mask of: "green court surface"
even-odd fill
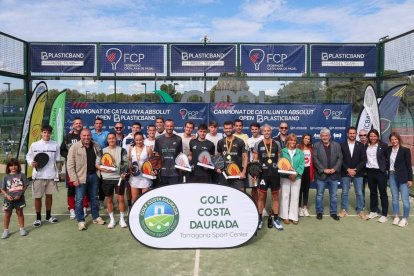
[[[148,248],[136,241],[127,229],[121,229],[118,225],[110,231],[106,226],[92,225],[90,215],[87,219],[88,231],[78,231],[76,222],[69,219],[66,203],[66,190],[61,182],[60,191],[54,198],[53,213],[58,214],[59,223],[52,225],[46,222],[39,228],[34,229],[31,225],[34,219],[33,201],[29,189],[26,195],[28,205],[25,209],[25,218],[29,236],[19,237],[16,214],[13,214],[10,229],[12,234],[7,240],[0,240],[1,275],[149,275],[153,276],[166,275],[343,275],[414,275],[412,256],[414,252],[414,223],[410,218],[408,227],[403,229],[392,225],[390,217],[387,223],[381,225],[377,220],[361,221],[354,213],[338,222],[325,215],[322,221],[316,220],[315,216],[300,219],[299,225],[285,225],[284,232],[265,227],[247,243],[237,248],[228,249],[176,250],[161,250]],[[310,211],[314,215],[315,190],[310,191]],[[352,189],[350,195],[350,207],[354,208],[355,197]],[[325,213],[328,214],[328,192],[325,191]],[[108,220],[105,210],[101,210],[104,219]],[[389,193],[390,205],[389,209],[392,213],[390,191]]]

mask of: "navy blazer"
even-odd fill
[[[355,144],[353,154],[351,158],[351,156],[350,149],[349,151],[348,141],[340,143],[341,148],[343,157],[342,169],[341,174],[342,177],[349,176],[347,173],[347,169],[352,168],[350,169],[355,169],[356,167],[357,172],[355,176],[356,177],[363,177],[365,172],[366,164],[367,161],[366,150],[365,146],[361,143],[355,140]]]
[[[313,153],[312,158],[315,170],[315,175],[316,179],[324,181],[329,175],[322,172],[326,169],[328,169],[327,158],[323,143],[321,141],[314,144],[313,149]],[[331,154],[330,158],[331,162],[331,168],[335,169],[335,173],[330,176],[334,180],[339,180],[341,175],[342,159],[342,152],[339,143],[331,141]]]
[[[395,161],[394,166],[395,174],[399,183],[407,183],[407,181],[412,181],[413,175],[411,157],[411,152],[409,148],[403,147],[400,145]],[[387,156],[389,160],[392,152],[392,146],[389,146],[388,149]]]
[[[387,150],[388,152],[388,145],[385,143],[381,141],[378,142],[377,155],[377,160],[379,167],[379,168],[383,173],[387,173],[388,167],[389,169],[388,155]],[[365,148],[368,149],[368,147]]]

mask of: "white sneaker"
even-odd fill
[[[377,217],[380,215],[376,212],[370,212],[368,216],[369,219],[372,219]]]
[[[73,209],[68,210],[70,211],[70,218],[71,220],[75,219],[76,215],[75,214],[75,210]]]
[[[111,220],[107,227],[109,229],[113,229],[115,227],[116,223],[114,220]]]
[[[308,209],[307,208],[303,208],[303,215],[306,217],[310,217],[310,214]]]
[[[127,223],[123,220],[121,219],[119,222],[119,224],[121,228],[125,228],[128,227]]]
[[[388,221],[386,220],[388,220],[386,216],[381,216],[378,220],[379,223],[384,223]]]
[[[395,217],[393,220],[392,225],[398,225],[400,220],[399,217]]]
[[[405,227],[409,224],[408,223],[406,218],[402,218],[399,223],[398,226],[401,227]]]
[[[262,213],[262,217],[268,217],[269,215],[266,209],[267,208],[264,208]]]
[[[303,208],[299,208],[299,217],[303,217],[304,215],[304,209]]]

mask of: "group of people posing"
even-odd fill
[[[310,216],[308,205],[310,184],[316,180],[316,218],[322,221],[324,212],[323,199],[325,188],[329,189],[330,215],[335,221],[345,217],[349,214],[348,193],[352,181],[356,196],[356,212],[363,221],[379,217],[379,222],[386,223],[388,213],[387,178],[390,182],[394,218],[392,223],[401,227],[406,227],[410,209],[409,198],[409,188],[412,184],[411,150],[403,147],[400,135],[394,132],[389,136],[390,146],[380,141],[378,131],[374,129],[368,132],[361,130],[357,141],[357,130],[353,127],[347,128],[347,141],[340,144],[331,140],[330,130],[326,128],[321,129],[319,142],[313,144],[311,134],[303,134],[300,143],[296,134],[288,132],[289,128],[286,122],[280,123],[278,135],[273,137],[271,125],[250,124],[251,138],[243,132],[243,121],[239,120],[223,122],[223,134],[218,133],[218,124],[212,120],[208,125],[200,124],[194,134],[195,125],[192,121],[185,122],[184,133],[176,134],[174,120],[158,117],[153,125],[149,125],[143,134],[140,122],[132,123],[130,134],[124,135],[124,125],[120,122],[115,124],[113,133],[103,130],[103,119],[95,118],[93,129],[84,128],[81,118],[75,118],[69,133],[65,135],[63,143],[59,145],[51,139],[52,128],[46,124],[41,130],[41,139],[31,145],[26,157],[27,164],[33,168],[33,193],[36,216],[33,226],[39,228],[42,224],[41,212],[43,195],[45,197],[46,221],[53,224],[59,222],[52,214],[52,195],[57,192],[58,169],[56,164],[63,156],[66,160],[67,201],[70,219],[76,219],[78,230],[87,230],[85,220],[89,206],[93,224],[103,225],[107,222],[98,214],[105,201],[109,219],[108,228],[112,230],[117,224],[114,215],[114,194],[116,194],[120,216],[118,223],[121,228],[127,227],[125,216],[127,209],[144,193],[152,188],[186,182],[199,183],[217,183],[245,191],[251,187],[251,195],[258,209],[259,216],[258,229],[262,229],[268,189],[271,190],[272,207],[267,222],[269,228],[284,229],[282,223],[298,225],[300,216]],[[1,185],[1,191],[4,196],[4,230],[2,238],[9,237],[9,224],[12,211],[16,208],[20,229],[20,235],[25,236],[23,209],[26,205],[24,195],[28,182],[17,159],[12,159],[7,164],[6,175]],[[199,156],[206,152],[212,156],[221,154],[225,168],[208,168],[198,165]],[[156,155],[161,161],[161,166],[148,177],[142,171],[142,165]],[[190,172],[177,169],[174,162],[179,154],[187,156],[192,168]],[[222,173],[229,164],[235,164],[241,169],[237,178],[228,178]],[[257,162],[261,168],[259,175],[252,176],[247,172],[248,164]],[[370,192],[370,213],[365,215],[365,185],[367,181]],[[278,163],[281,158],[287,159],[291,166],[288,172],[279,171]],[[46,153],[49,157],[45,165],[40,166],[35,156],[40,153]],[[337,208],[337,187],[342,182],[341,205],[339,214]],[[399,216],[399,194],[403,203],[403,216]],[[378,203],[378,192],[381,203],[381,210]],[[110,156],[109,164],[104,156]]]

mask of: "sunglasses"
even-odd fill
[[[363,137],[367,136],[367,134],[360,134],[359,137]]]
[[[288,127],[280,127],[280,129],[288,129]]]
[[[115,127],[116,130],[122,130],[124,128],[122,127]]]

